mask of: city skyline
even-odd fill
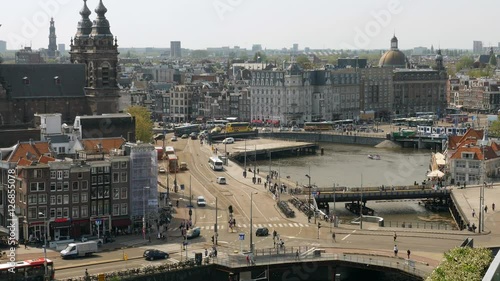
[[[374,1],[365,0],[343,3],[321,0],[315,1],[315,5],[302,5],[296,0],[287,1],[279,0],[269,3],[262,0],[247,1],[243,0],[196,0],[177,2],[161,2],[149,0],[123,5],[123,1],[103,0],[112,32],[121,48],[140,48],[147,47],[168,48],[171,41],[181,41],[184,49],[205,49],[210,47],[233,46],[249,49],[256,43],[267,49],[291,48],[295,42],[302,51],[306,46],[312,49],[388,49],[390,40],[394,33],[398,37],[400,49],[408,49],[421,46],[448,49],[472,49],[472,41],[482,41],[485,47],[498,46],[499,38],[485,26],[495,26],[495,17],[483,17],[476,13],[470,13],[470,3],[463,0],[454,1],[453,5],[427,0],[417,2],[400,0]],[[55,0],[41,0],[20,9],[19,2],[4,3],[3,8],[10,12],[5,14],[0,31],[0,40],[7,41],[7,49],[16,50],[29,45],[35,49],[48,47],[50,18],[54,18],[58,44],[70,45],[70,40],[75,35],[83,1]],[[90,19],[95,20],[98,0],[88,0],[87,5],[92,12]],[[490,9],[500,8],[500,2],[485,1]]]

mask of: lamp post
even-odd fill
[[[250,251],[253,255],[254,250],[253,245],[253,212],[252,214],[253,208],[253,194],[257,194],[257,192],[252,192],[251,194],[251,198],[250,215],[250,241],[249,239],[250,245]]]
[[[45,229],[44,242],[44,247],[43,245],[44,251],[44,271],[45,277],[44,275],[44,280],[48,280],[49,274],[48,276],[47,259],[47,254],[46,250],[47,246],[47,234],[48,226],[47,217],[44,213],[40,212],[39,211],[39,216],[43,216],[44,218]]]
[[[364,228],[363,227],[363,176],[361,172],[361,194],[360,198],[361,196],[360,205],[360,229]]]
[[[143,189],[143,216],[142,220],[143,224],[143,239],[146,240],[146,201],[145,190],[150,188],[148,187],[150,186],[145,186]]]
[[[304,175],[308,178],[308,190],[309,188],[308,195],[308,206],[307,204],[309,211],[308,218],[308,222],[310,222],[311,210],[310,212],[311,198],[311,178],[308,174]]]

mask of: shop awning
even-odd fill
[[[112,226],[114,227],[118,227],[127,226],[131,225],[131,220],[127,218],[123,219],[114,219],[112,222]]]

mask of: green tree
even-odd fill
[[[263,52],[259,52],[261,51],[254,53],[254,59],[253,57],[254,62],[265,62],[267,58],[266,54]]]
[[[314,67],[310,60],[309,59],[306,55],[300,55],[296,57],[296,62],[304,69],[313,69]]]
[[[488,132],[489,136],[496,137],[500,137],[500,121],[493,121],[490,126]]]
[[[193,50],[191,53],[191,57],[195,59],[201,59],[208,58],[209,56],[208,51],[204,50]]]
[[[460,58],[456,65],[456,71],[458,72],[462,70],[463,69],[468,69],[473,67],[474,62],[473,58],[468,56],[463,56],[465,57]]]
[[[151,114],[146,107],[139,106],[130,106],[125,110],[130,114],[135,117],[136,126],[135,131],[136,136],[136,140],[141,141],[147,143],[151,142],[153,135],[153,123],[151,119]]]
[[[481,281],[492,260],[493,260],[492,251],[488,249],[484,248],[457,247],[445,253],[443,262],[437,267],[427,279],[429,281],[443,281],[447,280],[460,281]]]
[[[490,57],[489,64],[494,67],[498,66],[497,65],[497,61],[495,53],[494,55],[493,53]]]

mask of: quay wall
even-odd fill
[[[324,142],[328,143],[351,144],[364,145],[371,146],[375,146],[386,140],[386,138],[380,137],[372,137],[352,135],[342,135],[330,134],[312,133],[290,132],[270,132],[268,133],[259,133],[258,137],[265,138],[271,138],[293,140],[297,141],[312,142]]]

